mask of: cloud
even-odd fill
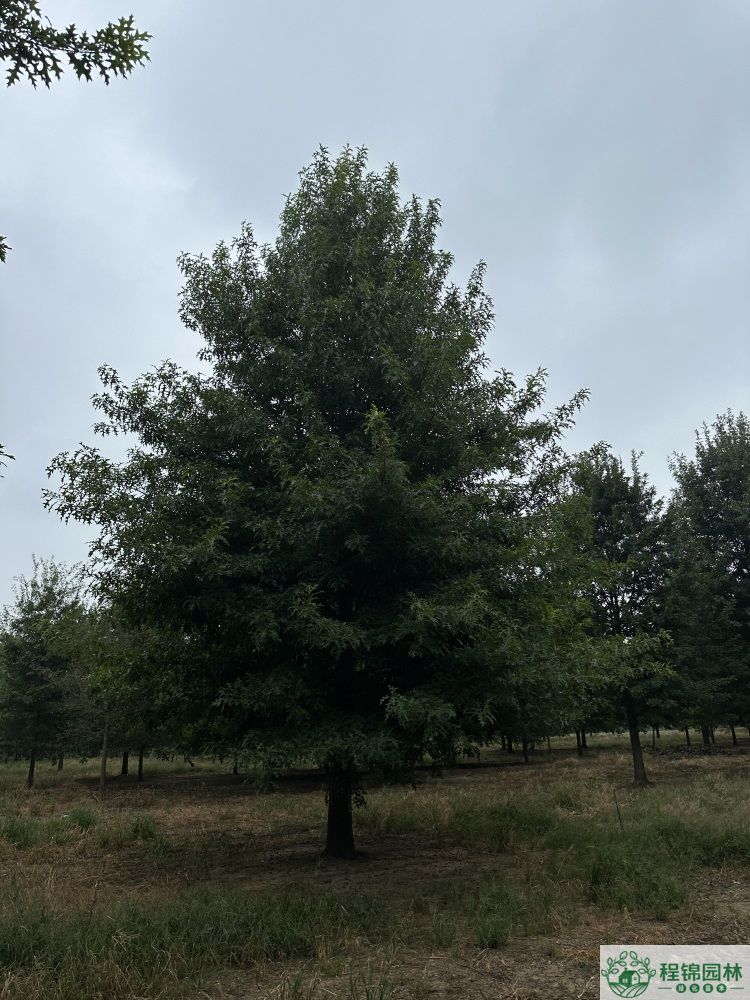
[[[66,79],[49,92],[18,88],[4,92],[0,106],[4,205],[0,225],[15,249],[0,272],[0,437],[19,458],[0,484],[0,546],[6,578],[29,569],[31,551],[72,559],[84,556],[86,530],[60,524],[40,506],[45,466],[55,452],[91,438],[90,394],[97,389],[96,367],[106,361],[131,378],[167,356],[192,366],[197,342],[177,321],[178,274],[174,261],[180,250],[207,251],[249,219],[261,239],[272,239],[283,198],[317,145],[367,144],[375,166],[398,163],[404,192],[442,197],[444,221],[441,240],[455,255],[458,278],[484,257],[498,320],[488,345],[492,363],[523,373],[544,365],[556,402],[587,384],[593,395],[569,441],[576,449],[602,437],[622,452],[645,449],[645,465],[663,491],[669,489],[668,452],[691,448],[694,427],[729,406],[747,409],[750,128],[750,16],[743,0],[634,2],[532,0],[519,4],[387,0],[375,6],[336,0],[206,4],[201,0],[130,0],[136,22],[154,32],[151,64],[107,88]],[[120,0],[56,0],[55,18],[93,26],[123,12]]]

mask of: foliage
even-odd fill
[[[141,65],[149,58],[146,46],[151,37],[149,33],[137,30],[132,16],[122,17],[89,34],[72,24],[63,29],[56,29],[47,17],[43,15],[38,0],[5,0],[0,9],[0,61],[9,63],[6,75],[7,85],[12,85],[24,77],[35,87],[40,82],[49,87],[53,79],[62,77],[64,63],[68,64],[78,77],[91,81],[93,73],[97,73],[107,85],[112,77],[128,75],[137,65]]]

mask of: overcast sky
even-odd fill
[[[90,395],[97,390],[96,368],[106,362],[131,378],[168,357],[192,367],[198,343],[177,321],[178,252],[210,250],[249,220],[262,240],[272,239],[284,196],[317,146],[367,145],[376,168],[392,160],[399,166],[403,195],[440,196],[443,206],[442,245],[454,253],[459,280],[479,258],[486,259],[497,324],[487,348],[492,362],[522,375],[542,365],[549,370],[551,403],[586,385],[592,396],[567,444],[574,450],[604,438],[619,451],[644,450],[644,465],[662,492],[671,486],[666,464],[671,451],[691,449],[695,427],[727,408],[748,410],[750,287],[750,2],[746,0],[424,0],[221,0],[48,0],[43,6],[56,22],[91,27],[131,10],[139,26],[152,32],[151,63],[107,88],[66,78],[47,92],[22,84],[0,93],[0,228],[14,249],[0,269],[0,439],[16,457],[0,483],[0,604],[8,598],[12,576],[30,570],[32,553],[73,561],[85,557],[87,532],[44,511],[41,500],[46,465],[55,453],[92,439]]]

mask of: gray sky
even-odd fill
[[[139,26],[152,31],[151,63],[108,88],[66,77],[48,92],[23,84],[0,92],[0,229],[15,249],[0,270],[0,439],[17,456],[0,483],[0,604],[8,598],[11,576],[29,571],[32,553],[73,560],[85,557],[87,530],[44,512],[40,497],[48,461],[57,452],[91,440],[97,365],[108,363],[130,379],[166,357],[192,367],[198,343],[177,321],[178,252],[209,250],[248,219],[261,239],[272,239],[282,201],[317,146],[367,145],[374,166],[397,163],[404,192],[442,198],[442,245],[456,255],[456,278],[463,279],[476,259],[485,258],[498,319],[487,349],[493,362],[523,375],[541,365],[549,370],[552,403],[585,385],[592,396],[567,444],[574,450],[605,438],[619,451],[644,450],[644,465],[662,491],[669,489],[668,454],[691,449],[694,428],[728,407],[747,410],[750,300],[750,4],[745,0],[378,0],[79,0],[46,0],[43,6],[56,22],[91,27],[131,10]]]

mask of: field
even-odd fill
[[[577,757],[573,740],[558,740],[524,765],[520,756],[491,751],[479,763],[443,772],[419,771],[417,788],[373,788],[355,817],[361,860],[346,863],[320,860],[325,805],[316,774],[291,774],[270,791],[257,791],[250,775],[231,776],[220,764],[147,761],[145,782],[114,777],[103,802],[96,784],[97,763],[66,762],[63,772],[41,761],[35,789],[25,790],[23,762],[0,769],[0,1000],[118,1000],[126,998],[325,1000],[588,998],[598,996],[599,943],[746,943],[750,938],[750,745],[745,737],[735,749],[724,732],[711,752],[684,749],[680,734],[665,733],[646,759],[654,785],[641,793],[629,788],[630,760],[624,739],[594,736],[584,757]]]

